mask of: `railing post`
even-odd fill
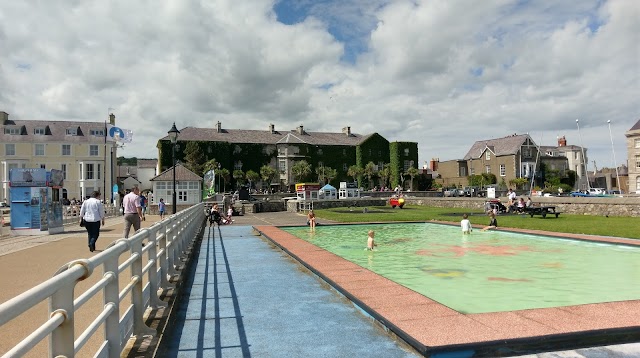
[[[145,325],[144,318],[145,308],[143,294],[142,256],[142,240],[147,236],[149,232],[147,229],[143,229],[130,240],[131,246],[131,255],[138,255],[137,259],[132,262],[131,267],[131,275],[132,279],[137,278],[137,282],[132,289],[131,294],[131,299],[133,307],[133,335],[155,335],[157,331]]]
[[[176,271],[176,274],[180,266],[181,260],[181,239],[180,220],[178,218],[174,218],[172,225],[172,240],[173,246],[172,244],[173,252],[173,267]]]
[[[159,287],[158,276],[158,266],[157,243],[157,239],[158,225],[154,225],[148,229],[149,231],[149,238],[148,242],[150,247],[148,251],[149,259],[153,260],[148,272],[148,279],[149,283],[150,293],[149,305],[154,308],[167,307],[166,303],[159,299],[158,294]]]
[[[173,276],[177,274],[176,265],[176,258],[177,242],[177,227],[176,222],[175,215],[173,215],[169,218],[169,222],[167,232],[167,244],[168,252],[167,250],[168,268],[168,272],[169,276]]]
[[[119,288],[118,265],[118,255],[110,255],[105,261],[103,265],[104,269],[104,276],[112,276],[110,282],[104,287],[103,300],[104,306],[110,303],[114,303],[114,311],[107,317],[104,325],[105,337],[108,346],[109,356],[111,358],[119,358],[122,348],[119,324],[120,314],[119,308],[120,304],[119,297],[120,288]],[[115,242],[118,243],[122,241],[128,244],[128,239],[120,239]]]
[[[60,356],[69,357],[74,357],[74,306],[73,301],[75,281],[60,288],[50,299],[50,307],[49,311],[51,315],[57,312],[64,314],[65,318],[63,323],[54,330],[49,337],[50,345],[50,357],[56,357]]]
[[[161,255],[159,256],[160,274],[160,286],[165,290],[169,289],[173,287],[173,285],[169,283],[168,279],[169,275],[169,263],[167,259],[168,255],[167,243],[168,239],[170,223],[169,221],[161,221],[161,229],[165,232],[160,239],[159,243]]]

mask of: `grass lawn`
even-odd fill
[[[566,233],[572,233],[640,239],[640,219],[629,217],[613,217],[582,215],[570,215],[563,213],[557,218],[550,216],[543,218],[537,215],[532,218],[527,214],[523,215],[511,214],[502,214],[497,217],[499,227],[508,228],[517,228]],[[488,217],[478,210],[459,208],[445,208],[405,205],[403,209],[387,207],[367,207],[368,212],[364,213],[364,207],[322,209],[314,210],[317,217],[340,222],[382,222],[425,221],[435,220],[439,221],[460,222],[464,213],[470,214],[469,218],[472,224],[487,225],[489,221]]]

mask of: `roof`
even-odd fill
[[[176,166],[176,171],[175,175],[176,177],[176,181],[201,181],[203,178],[197,175],[185,167],[184,167],[182,163],[178,163]],[[173,167],[169,168],[150,180],[151,181],[173,181]]]
[[[497,156],[514,155],[518,153],[522,145],[529,139],[535,146],[535,144],[528,134],[520,135],[515,134],[510,136],[500,138],[476,141],[472,146],[463,159],[468,160],[478,158],[482,156],[488,146],[492,152]]]
[[[284,131],[269,131],[233,129],[223,129],[219,132],[214,128],[203,128],[187,127],[180,130],[178,141],[203,141],[237,143],[273,144],[286,143],[303,143],[313,145],[336,145],[353,146],[358,145],[370,137],[373,134],[363,135],[352,133],[348,135],[344,133],[310,132],[303,131],[301,135],[298,130]],[[170,140],[167,135],[160,140]]]
[[[640,130],[640,119],[628,130],[631,131]]]
[[[336,190],[336,188],[329,184],[327,184],[320,189],[322,190]]]
[[[125,165],[121,165],[117,166],[117,176],[120,177],[133,176],[137,176],[137,171],[138,167],[137,166]]]
[[[157,166],[158,160],[156,159],[138,159],[137,162],[137,167],[140,168],[156,168]]]
[[[3,128],[0,132],[0,141],[5,142],[21,142],[25,141],[39,143],[52,142],[83,143],[87,142],[101,144],[105,144],[105,122],[56,121],[22,120],[11,120],[9,119],[0,124]],[[5,134],[5,128],[17,128],[21,134]],[[91,130],[97,130],[102,131],[103,135],[91,135]],[[35,134],[35,128],[43,129],[45,134]],[[67,135],[67,129],[71,129],[75,131],[75,135]]]

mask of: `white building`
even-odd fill
[[[202,201],[202,178],[191,171],[179,163],[176,166],[175,178],[176,182],[177,212],[182,207],[189,207]],[[153,185],[153,195],[151,204],[157,204],[162,198],[167,206],[167,211],[171,212],[173,189],[173,166],[150,180]]]

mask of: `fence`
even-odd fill
[[[145,325],[144,314],[147,309],[165,306],[157,291],[172,288],[169,278],[176,273],[182,256],[189,244],[194,241],[204,226],[204,211],[201,203],[140,231],[132,237],[115,241],[104,251],[88,259],[76,260],[66,264],[50,279],[0,305],[0,326],[20,317],[25,312],[45,300],[49,300],[49,318],[2,357],[18,357],[27,353],[42,340],[49,337],[49,357],[74,357],[97,332],[102,331],[104,338],[93,357],[119,357],[130,336],[155,335],[156,331]],[[77,325],[73,316],[88,301],[100,293],[103,299],[103,308],[76,338]],[[88,278],[101,266],[104,272],[96,283],[74,298],[74,289],[79,282]],[[127,296],[132,300],[127,306],[122,302]],[[120,314],[121,304],[125,305],[124,313]],[[127,282],[122,289],[119,282]]]

